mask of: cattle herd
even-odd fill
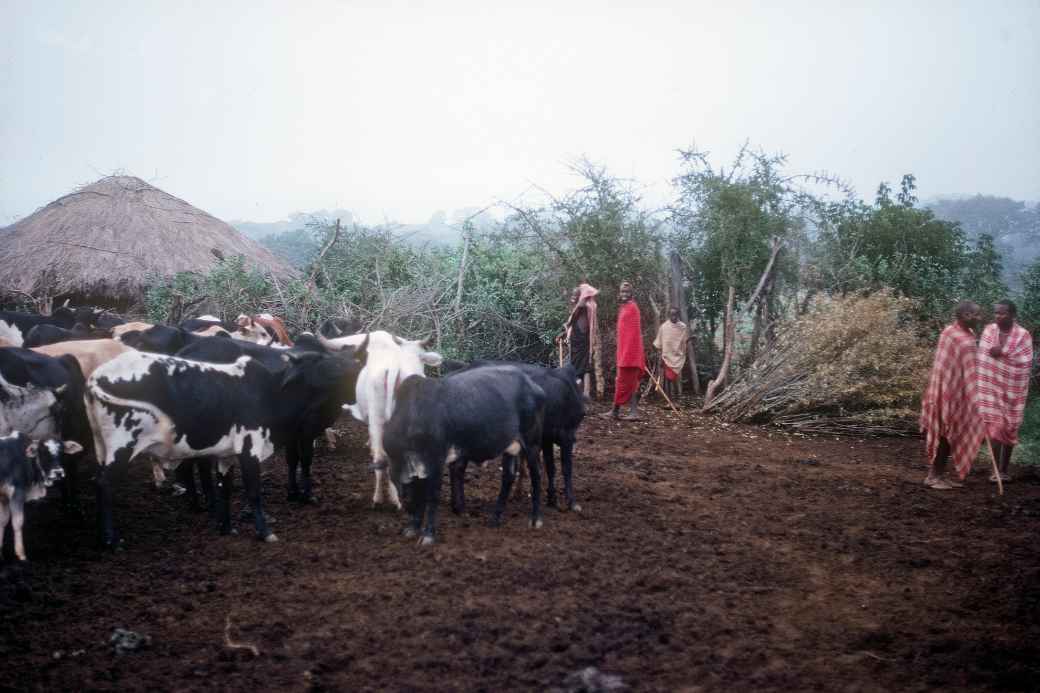
[[[358,325],[342,318],[327,319],[315,333],[303,332],[292,339],[281,320],[270,315],[241,316],[231,323],[207,315],[170,326],[128,321],[106,311],[63,306],[46,316],[0,310],[0,550],[10,522],[16,558],[26,560],[23,532],[25,502],[44,497],[51,486],[60,488],[63,511],[77,515],[78,479],[89,467],[94,473],[99,544],[113,548],[119,541],[113,516],[110,467],[144,457],[150,462],[157,485],[165,482],[165,470],[173,468],[189,501],[209,508],[223,534],[233,534],[230,507],[233,468],[240,467],[246,503],[259,539],[276,542],[264,512],[260,480],[261,464],[281,449],[288,463],[288,500],[303,504],[316,503],[311,476],[315,439],[328,434],[344,409],[367,425],[374,482],[373,506],[388,502],[409,515],[404,534],[428,545],[435,541],[442,476],[448,466],[453,512],[463,513],[466,465],[501,458],[502,486],[490,522],[498,526],[523,458],[531,481],[531,527],[542,527],[542,468],[546,473],[546,504],[557,507],[554,446],[560,447],[564,509],[581,510],[573,491],[572,461],[576,432],[586,412],[573,369],[494,361],[448,362],[430,348],[429,340],[410,340],[381,331],[361,333]],[[425,366],[440,367],[443,377],[425,378]]]

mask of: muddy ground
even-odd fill
[[[182,498],[156,495],[145,464],[116,475],[117,521],[125,541],[122,552],[97,553],[91,526],[65,527],[53,502],[33,506],[26,538],[31,564],[0,567],[0,660],[6,664],[0,688],[44,690],[116,689],[133,690],[544,690],[563,686],[569,674],[593,665],[637,690],[1038,690],[1040,680],[1040,474],[1021,468],[1002,499],[979,469],[962,490],[925,491],[919,440],[807,438],[650,409],[651,422],[615,424],[591,417],[583,427],[576,457],[576,486],[583,513],[548,512],[543,530],[526,528],[527,499],[512,502],[504,528],[490,529],[484,522],[499,485],[496,463],[468,479],[469,515],[454,518],[445,506],[439,545],[422,549],[399,535],[404,520],[393,512],[372,510],[362,427],[343,421],[344,440],[315,465],[320,507],[300,507],[285,502],[282,458],[266,467],[266,497],[281,543],[263,545],[243,522],[239,536],[218,537],[205,516],[188,511]],[[118,655],[108,640],[117,627],[149,636],[150,645]]]

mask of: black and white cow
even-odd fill
[[[355,381],[364,363],[366,343],[337,355],[285,352],[281,355],[288,365],[276,373],[255,358],[241,355],[231,364],[217,364],[131,351],[99,367],[88,380],[86,399],[99,466],[97,481],[101,541],[107,546],[115,543],[107,468],[115,462],[127,462],[143,453],[150,453],[166,461],[212,456],[220,458],[220,472],[224,475],[236,456],[241,466],[246,496],[254,511],[254,524],[259,537],[270,542],[277,540],[266,524],[261,501],[259,463],[269,457],[294,432],[300,412],[345,381],[352,400]],[[222,484],[222,532],[230,533],[230,483]]]
[[[541,444],[542,457],[546,472],[546,506],[558,507],[555,477],[554,445],[559,446],[566,508],[579,513],[582,507],[576,502],[573,489],[573,452],[577,431],[585,416],[584,398],[576,384],[577,379],[575,369],[569,364],[559,368],[554,368],[524,363],[477,360],[448,375],[451,378],[468,369],[492,366],[514,366],[527,375],[544,391],[546,396]],[[464,513],[464,484],[466,460],[459,460],[452,464],[450,471],[452,486],[452,510],[457,514]]]
[[[432,544],[435,540],[438,505],[444,465],[460,460],[480,462],[502,455],[502,485],[491,522],[499,525],[516,472],[517,458],[521,453],[525,456],[531,478],[532,498],[531,527],[542,527],[539,457],[546,394],[533,380],[518,369],[510,367],[485,367],[464,371],[450,378],[428,379],[415,375],[407,377],[397,390],[395,409],[386,426],[384,445],[389,458],[390,476],[398,491],[405,498],[411,518],[404,535],[411,537],[421,534],[420,544]],[[421,529],[425,514],[426,528]]]
[[[68,341],[110,338],[112,333],[111,328],[90,327],[82,323],[77,322],[70,330],[54,325],[38,325],[33,327],[25,336],[22,346],[26,348],[31,348]]]
[[[78,322],[88,325],[93,325],[97,315],[96,311],[90,308],[81,308],[73,309],[66,306],[61,306],[53,310],[52,315],[42,315],[10,311],[0,311],[0,337],[6,340],[15,346],[22,346],[30,330],[39,325],[52,325],[64,328],[69,330]]]
[[[78,442],[83,447],[92,441],[83,401],[85,383],[82,371],[76,358],[70,355],[55,357],[16,347],[0,348],[0,436],[19,431],[35,440],[57,437]],[[64,500],[68,509],[72,509],[78,496],[76,467],[78,463],[78,455],[62,456],[66,467]]]
[[[318,501],[313,493],[311,471],[315,438],[340,418],[343,405],[353,404],[357,399],[357,378],[344,378],[322,390],[322,394],[308,401],[295,412],[295,420],[286,424],[285,448],[288,471],[288,501],[313,504]],[[331,353],[312,334],[304,333],[298,337],[293,347],[289,351],[243,341],[213,338],[195,343],[178,352],[177,357],[212,363],[232,363],[242,356],[249,356],[259,361],[272,372],[281,372],[290,366],[282,355],[311,353],[326,355]],[[369,344],[367,340],[361,352],[367,360]]]
[[[9,520],[12,526],[15,554],[18,560],[25,561],[26,557],[23,538],[24,512],[25,503],[45,496],[47,488],[64,475],[62,460],[64,454],[76,454],[82,451],[80,444],[74,441],[62,441],[52,437],[38,443],[19,431],[0,436],[0,551],[3,547],[5,530]]]

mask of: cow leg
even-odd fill
[[[387,457],[383,444],[383,431],[385,423],[376,412],[370,412],[369,419],[369,439],[372,458],[372,466],[375,471],[375,488],[372,501],[374,508],[384,503],[384,488],[388,488],[389,500],[398,510],[403,507],[396,488],[391,482],[387,471],[388,465]]]
[[[500,526],[504,509],[514,482],[518,458],[512,455],[504,454],[502,458],[502,474],[500,490],[493,513],[490,524],[494,527]]]
[[[300,501],[307,504],[316,504],[319,502],[313,493],[311,471],[311,467],[313,459],[314,439],[305,437],[299,441],[300,461],[302,475],[301,484],[302,487]]]
[[[13,534],[15,555],[21,561],[27,561],[24,546],[23,531],[25,498],[24,491],[16,491],[10,500],[10,508],[11,522]]]
[[[61,503],[62,511],[66,518],[73,519],[81,518],[82,514],[79,503],[79,495],[78,472],[80,455],[64,455],[61,462],[64,471],[64,475],[61,485]]]
[[[529,524],[531,528],[537,529],[543,527],[543,517],[541,505],[541,462],[540,448],[537,441],[529,441],[525,451],[527,466],[530,476],[532,504],[532,509]]]
[[[403,485],[402,492],[406,500],[406,506],[409,516],[409,522],[403,531],[404,537],[413,538],[419,535],[426,502],[426,479],[415,478]]]
[[[468,461],[464,459],[457,459],[449,464],[449,470],[451,486],[451,508],[453,513],[457,515],[461,515],[465,513],[465,502],[464,491],[465,473],[468,465]]]
[[[426,500],[425,504],[426,526],[419,540],[419,546],[427,546],[435,543],[436,530],[443,473],[443,468],[437,464],[430,472],[426,481]]]
[[[575,500],[573,488],[573,452],[574,442],[573,436],[560,442],[560,450],[561,466],[564,483],[564,494],[566,503],[569,510],[576,512],[581,512],[582,508]]]
[[[113,523],[112,493],[110,481],[108,477],[108,465],[99,465],[95,478],[95,485],[97,512],[98,538],[101,547],[112,549],[116,547],[117,541]]]
[[[546,498],[545,503],[547,507],[558,507],[555,482],[555,467],[553,443],[550,441],[542,441],[542,452],[546,474]],[[561,449],[561,463],[562,461],[562,447]]]
[[[198,491],[194,476],[195,459],[184,459],[178,466],[175,471],[175,475],[178,483],[184,487],[190,509],[198,509],[199,505],[198,500]]]
[[[234,533],[231,523],[231,513],[230,509],[233,480],[233,467],[229,467],[226,471],[221,472],[218,465],[217,481],[220,492],[219,504],[220,532],[223,535],[229,535]]]
[[[248,452],[244,452],[239,455],[239,459],[247,501],[253,509],[254,525],[258,538],[267,542],[277,542],[277,536],[268,528],[262,503],[262,499],[259,460]]]
[[[300,499],[300,491],[298,483],[298,467],[300,454],[299,447],[299,441],[291,438],[286,447],[286,459],[288,471],[288,487],[287,500],[291,502],[298,502]]]
[[[205,508],[211,515],[214,511],[216,501],[213,484],[212,462],[211,458],[199,458],[195,461],[199,474],[199,481],[205,504]]]
[[[10,516],[9,499],[5,496],[0,496],[0,558],[3,558],[3,550],[8,523]]]

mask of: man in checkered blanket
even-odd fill
[[[1033,359],[1032,338],[1029,332],[1016,323],[1017,308],[1012,301],[1003,300],[994,305],[994,321],[983,330],[978,350],[977,364],[979,408],[1002,480],[1010,481],[1008,470],[1013,449],[1018,442],[1018,432],[1023,420]],[[996,471],[990,481],[997,482]]]
[[[924,483],[929,488],[943,490],[959,487],[967,474],[985,436],[985,431],[978,404],[975,331],[981,318],[979,306],[972,301],[963,301],[957,306],[955,322],[945,328],[939,339],[928,385],[923,397],[920,427],[926,438],[926,452],[929,463],[929,471]],[[956,479],[946,476],[947,463],[952,458]]]

